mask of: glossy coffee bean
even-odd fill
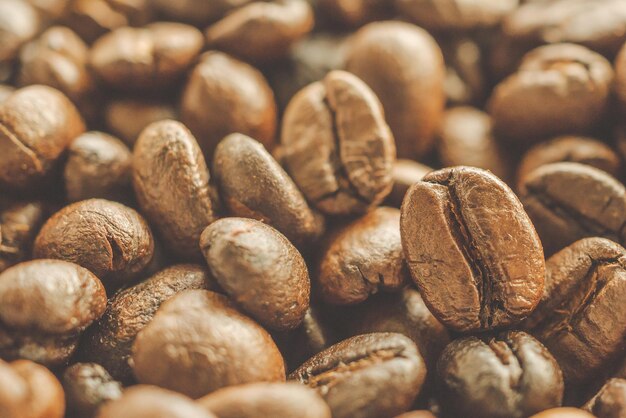
[[[132,381],[132,372],[129,362],[132,346],[138,333],[151,321],[161,304],[184,290],[193,289],[201,289],[216,290],[215,282],[206,269],[200,266],[191,264],[179,264],[165,268],[141,283],[118,292],[111,298],[106,310],[101,318],[86,332],[81,344],[79,354],[80,358],[87,361],[92,361],[102,365],[117,379],[126,382]]]
[[[362,79],[376,94],[384,107],[385,115],[395,138],[399,157],[404,158],[422,157],[429,153],[434,144],[434,134],[443,113],[445,100],[444,87],[445,68],[441,51],[432,37],[425,31],[415,26],[406,23],[389,21],[372,23],[364,27],[355,34],[348,45],[346,55],[346,69]]]
[[[546,266],[546,285],[543,298],[535,311],[524,324],[537,338],[545,344],[558,361],[563,371],[566,382],[572,387],[586,382],[608,367],[626,351],[626,309],[621,302],[626,294],[626,250],[619,245],[604,238],[585,238],[567,247],[548,259]]]
[[[142,210],[155,226],[163,238],[168,248],[179,258],[196,260],[201,258],[198,243],[202,230],[216,219],[214,195],[209,184],[210,176],[205,160],[195,138],[185,126],[178,122],[167,120],[150,124],[141,134],[135,145],[133,153],[133,183],[136,197]]]
[[[143,130],[149,125],[155,122],[172,119],[176,119],[176,111],[172,106],[164,102],[151,101],[132,99],[122,99],[112,101],[106,106],[104,117],[108,129],[115,134],[126,143],[129,147],[133,146]]]
[[[363,82],[353,75],[342,71],[332,71],[322,81],[314,83],[301,90],[291,101],[284,115],[282,129],[282,142],[287,170],[306,198],[322,212],[333,215],[343,215],[363,213],[383,200],[391,188],[391,170],[395,155],[395,148],[392,134],[384,119],[382,107],[375,95]]]
[[[405,262],[400,237],[400,211],[394,208],[378,207],[362,217],[338,229],[327,237],[320,258],[316,283],[320,290],[324,302],[341,305],[355,304],[365,301],[370,295],[383,291],[398,291],[410,278]]]
[[[415,183],[419,181],[427,174],[433,170],[432,168],[423,164],[407,159],[398,159],[393,163],[392,174],[393,186],[391,191],[387,198],[386,203],[391,206],[398,208],[400,208],[405,195],[409,188]]]
[[[467,337],[455,340],[445,349],[437,365],[437,374],[439,389],[438,395],[447,417],[461,416],[471,410],[470,416],[478,418],[485,417],[522,418],[543,410],[561,405],[564,390],[563,379],[559,366],[547,349],[531,336],[523,332],[512,331],[500,334],[494,337]]]
[[[243,385],[232,386],[218,390],[198,400],[200,405],[220,418],[246,418],[269,417],[294,418],[331,418],[331,413],[329,407],[317,392],[297,383],[252,383]]]
[[[153,257],[154,241],[148,225],[141,215],[134,210],[119,203],[102,199],[91,199],[72,204],[65,207],[48,219],[38,234],[34,245],[33,254],[35,258],[54,258],[73,262],[88,269],[98,276],[109,289],[133,279],[143,271]]]
[[[583,406],[583,409],[593,414],[599,418],[619,418],[626,415],[626,379],[609,379],[596,395]]]
[[[623,227],[626,220],[626,190],[622,184],[605,172],[587,165],[566,162],[544,165],[528,174],[520,186],[520,197],[539,234],[547,255],[550,255],[581,238],[596,236],[606,237],[620,243],[626,242],[626,232]]]
[[[241,133],[256,139],[270,150],[274,144],[277,126],[277,111],[273,93],[266,80],[260,72],[247,64],[220,52],[211,51],[201,56],[198,63],[193,70],[182,93],[181,110],[181,119],[198,139],[205,156],[210,157],[218,143],[227,135],[234,133]]]
[[[76,363],[65,370],[62,377],[62,382],[66,400],[68,413],[73,416],[87,418],[93,418],[101,405],[119,398],[122,394],[122,386],[119,382],[115,381],[103,367],[94,363]]]
[[[26,0],[5,0],[0,3],[0,14],[3,18],[0,22],[0,67],[11,62],[18,55],[20,47],[35,36],[39,30],[41,23],[40,18],[35,9]]]
[[[187,290],[175,296],[163,304],[153,319],[138,335],[134,343],[131,363],[136,377],[141,383],[154,384],[197,398],[201,397],[223,387],[246,383],[285,381],[284,363],[280,352],[267,332],[255,322],[238,312],[226,297],[204,290]]]
[[[544,260],[541,244],[532,224],[518,199],[509,187],[489,172],[475,168],[457,167],[434,171],[409,189],[402,205],[401,234],[404,251],[411,273],[426,303],[436,317],[451,329],[462,332],[499,328],[517,323],[530,314],[540,300],[544,284]]]
[[[0,356],[4,359],[29,359],[51,367],[61,365],[69,359],[75,350],[81,332],[102,315],[106,307],[107,299],[103,284],[91,272],[75,264],[59,260],[35,260],[18,264],[0,273],[0,298],[3,302],[0,306]]]
[[[531,416],[530,418],[598,418],[580,409],[575,408],[571,407],[563,407],[561,408],[554,408],[543,411],[537,414]]]
[[[561,134],[583,134],[594,128],[604,118],[609,102],[609,97],[614,74],[610,64],[604,57],[580,45],[568,44],[555,44],[537,48],[525,55],[518,71],[497,85],[490,100],[489,107],[497,136],[524,143]]]
[[[32,202],[13,202],[2,208],[0,212],[0,272],[18,263],[26,260],[30,257],[33,243],[39,229],[45,220],[47,213],[43,203],[34,201]]]
[[[296,245],[300,246],[314,241],[322,235],[325,225],[324,218],[310,208],[304,197],[293,181],[279,164],[260,143],[249,137],[239,134],[232,134],[223,139],[216,149],[212,169],[223,201],[231,215],[256,219],[274,227]]]
[[[273,228],[259,221],[242,218],[223,218],[213,223],[204,230],[200,238],[200,247],[210,269],[220,286],[238,306],[265,326],[275,330],[286,330],[295,328],[301,323],[309,306],[310,284],[306,263],[298,251],[285,237]]]

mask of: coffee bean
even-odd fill
[[[372,91],[357,77],[342,71],[332,71],[322,81],[311,84],[297,94],[290,103],[283,118],[282,143],[284,148],[287,170],[310,202],[323,212],[332,215],[343,215],[363,213],[383,200],[391,188],[391,168],[396,156],[393,137],[385,121],[381,105]]]
[[[116,293],[110,300],[109,304],[101,319],[96,322],[85,334],[80,346],[79,357],[84,360],[98,363],[104,366],[115,378],[124,382],[131,382],[133,378],[129,361],[133,344],[137,335],[152,319],[162,303],[184,290],[193,289],[201,289],[218,290],[214,279],[204,267],[191,264],[178,264],[166,268],[141,283]]]
[[[246,418],[269,417],[294,418],[331,418],[330,409],[321,397],[313,390],[295,383],[252,383],[244,385],[233,386],[216,391],[198,400],[199,404],[207,410],[215,414],[220,418]]]
[[[226,135],[233,133],[241,133],[256,139],[269,149],[273,146],[276,134],[277,114],[273,93],[266,80],[258,70],[225,54],[212,51],[201,56],[199,62],[191,73],[182,94],[181,111],[181,118],[199,140],[205,156],[211,156],[215,147]]]
[[[235,303],[265,326],[277,330],[293,329],[301,323],[309,306],[310,284],[306,263],[298,251],[281,233],[257,220],[238,218],[223,218],[213,223],[204,230],[200,238],[200,247],[210,269],[219,284]]]
[[[554,408],[543,411],[537,414],[531,416],[530,418],[597,418],[592,415],[582,410],[576,408],[568,407],[563,407],[561,408]]]
[[[523,332],[512,331],[500,334],[494,337],[467,337],[455,340],[446,347],[437,364],[437,376],[440,389],[438,395],[447,417],[463,416],[466,411],[472,411],[471,416],[476,418],[485,417],[521,418],[546,409],[560,406],[564,390],[563,379],[559,366],[547,349],[531,336]]]
[[[445,68],[440,48],[427,32],[415,26],[405,23],[392,21],[371,23],[362,28],[350,39],[346,55],[346,69],[362,79],[376,94],[384,107],[385,115],[395,138],[399,157],[406,158],[422,157],[429,153],[434,144],[434,134],[443,113],[445,100],[444,87]]]
[[[221,141],[216,149],[212,166],[216,181],[220,190],[220,195],[232,215],[253,218],[271,225],[286,236],[293,244],[300,246],[314,241],[322,235],[325,226],[324,219],[321,215],[311,210],[302,194],[288,175],[260,143],[244,135],[238,134],[231,134]]]
[[[101,405],[105,403],[119,398],[122,394],[122,387],[120,383],[114,380],[102,366],[94,363],[76,363],[64,371],[62,381],[66,399],[68,413],[73,416],[87,418],[93,418]]]
[[[0,352],[2,359],[29,359],[51,367],[60,365],[67,361],[75,350],[81,332],[102,315],[106,307],[107,300],[104,288],[100,280],[89,271],[75,264],[59,260],[36,260],[17,264],[0,274]]]
[[[600,418],[618,418],[624,416],[626,413],[626,380],[622,379],[610,379],[593,398],[588,401],[582,408]]]
[[[252,320],[236,311],[226,297],[204,290],[187,290],[177,295],[162,305],[152,321],[139,333],[134,343],[131,364],[136,377],[142,383],[153,384],[180,392],[194,398],[198,398],[226,386],[256,382],[285,381],[284,363],[281,355],[268,333]]]
[[[0,273],[11,266],[26,260],[30,257],[33,242],[40,227],[43,223],[47,212],[42,203],[34,201],[32,202],[12,202],[0,211]]]
[[[0,24],[0,66],[11,62],[18,54],[20,47],[36,35],[39,30],[41,24],[40,19],[36,11],[27,1],[21,0],[5,0],[0,3],[0,16],[4,16]]]
[[[457,105],[482,104],[488,89],[489,80],[484,72],[488,57],[477,40],[467,36],[467,37],[447,39],[444,37],[437,40],[442,50],[446,64],[445,91],[448,103]]]
[[[73,262],[88,269],[98,276],[109,290],[134,278],[143,271],[152,258],[154,246],[152,234],[145,220],[134,210],[119,203],[100,199],[90,199],[66,206],[47,220],[35,240],[33,254],[35,258],[54,258]]]
[[[497,85],[490,100],[489,108],[494,124],[494,131],[497,136],[524,143],[561,134],[584,134],[593,128],[605,115],[609,101],[610,90],[613,79],[613,71],[609,62],[602,56],[582,46],[571,44],[555,44],[537,48],[525,55],[518,71]]]
[[[544,295],[537,308],[524,324],[538,339],[544,343],[559,362],[567,384],[573,386],[586,382],[620,357],[626,349],[626,307],[620,302],[626,295],[626,250],[614,242],[601,238],[588,238],[576,242],[553,256],[546,263],[546,285]]]
[[[545,165],[528,174],[520,186],[520,197],[540,236],[547,255],[550,255],[581,238],[596,236],[606,237],[620,243],[626,242],[624,227],[626,220],[626,190],[621,183],[603,171],[583,164],[565,162]]]
[[[179,258],[197,260],[201,256],[198,245],[198,240],[203,229],[216,219],[216,198],[209,184],[209,172],[199,146],[194,137],[185,126],[178,122],[167,120],[150,124],[141,134],[135,145],[133,155],[133,183],[136,196],[141,208],[163,237],[168,248]]]
[[[357,27],[367,23],[392,17],[392,8],[387,0],[358,0],[350,2],[346,2],[341,0],[319,0],[315,3],[324,17],[343,29],[351,27]]]
[[[338,229],[328,236],[321,254],[316,280],[323,300],[328,303],[343,305],[359,303],[365,300],[371,295],[381,291],[397,291],[410,279],[404,259],[400,235],[400,210],[393,208],[380,207],[373,210],[364,216]]]
[[[401,234],[404,251],[413,279],[418,286],[426,304],[437,318],[451,329],[462,332],[499,328],[515,324],[530,314],[540,300],[544,284],[544,262],[541,244],[531,222],[518,199],[504,183],[487,171],[465,166],[434,171],[408,190],[401,209]]]
[[[186,0],[173,2],[169,0],[153,0],[153,5],[157,10],[170,19],[190,22],[198,24],[205,24],[209,22],[215,21],[224,16],[231,11],[252,1],[253,0],[212,0],[208,2],[201,0]]]
[[[160,102],[129,99],[119,99],[111,102],[107,105],[104,116],[108,129],[121,138],[129,147],[133,147],[137,139],[145,128],[152,123],[168,119],[176,119],[176,112],[174,108],[165,102]]]
[[[412,160],[404,159],[399,159],[394,162],[392,169],[392,174],[393,186],[392,190],[387,198],[386,203],[393,207],[400,208],[405,195],[409,188],[415,183],[419,181],[427,174],[433,170],[432,168]]]

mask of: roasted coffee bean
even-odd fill
[[[73,262],[88,269],[98,276],[109,290],[134,278],[141,273],[151,260],[153,255],[154,245],[152,234],[145,220],[135,210],[116,202],[99,199],[91,199],[72,204],[62,209],[46,221],[35,241],[33,254],[35,258],[54,258]]]
[[[357,27],[367,23],[392,17],[392,8],[387,0],[359,0],[348,2],[341,0],[317,0],[316,4],[323,16],[337,25],[341,25],[341,27]]]
[[[90,55],[90,64],[94,71],[107,85],[123,90],[130,89],[138,90],[156,88],[162,89],[170,86],[181,78],[197,57],[203,46],[203,38],[201,33],[193,27],[179,23],[159,22],[140,28],[121,27],[100,38],[92,47]]]
[[[189,398],[178,393],[152,386],[144,385],[138,385],[125,390],[122,396],[118,399],[104,404],[97,414],[96,418],[217,418],[214,414],[204,409]]]
[[[93,198],[101,198],[115,200],[123,200],[128,197],[131,189],[132,154],[126,145],[118,139],[102,132],[92,131],[78,136],[71,144],[68,149],[68,156],[64,171],[65,188],[68,200],[73,202]]]
[[[105,403],[119,398],[122,394],[122,386],[119,382],[115,381],[103,367],[94,363],[76,363],[64,371],[62,380],[67,406],[68,413],[72,416],[87,418],[93,418],[101,405]]]
[[[309,306],[310,283],[306,264],[298,250],[281,234],[273,228],[253,219],[237,218],[223,218],[213,223],[204,230],[200,238],[200,247],[210,269],[220,286],[236,304],[262,324],[272,329],[279,330],[293,329],[301,323]]]
[[[583,409],[593,414],[599,418],[621,418],[626,416],[626,379],[610,379],[600,390],[597,394],[584,405]]]
[[[167,120],[150,124],[141,134],[135,145],[133,155],[133,183],[136,197],[142,210],[155,226],[163,237],[168,248],[180,258],[196,260],[201,258],[198,242],[202,230],[216,219],[215,206],[216,197],[209,186],[210,175],[200,148],[194,137],[185,126],[178,122]]]
[[[327,214],[342,215],[363,213],[382,202],[391,189],[391,171],[395,156],[395,148],[392,134],[384,119],[383,111],[380,103],[372,91],[357,77],[342,71],[332,71],[322,81],[314,83],[299,92],[291,101],[284,115],[282,129],[282,144],[284,148],[287,170],[307,198],[320,210]]]
[[[429,308],[438,319],[451,329],[462,332],[499,328],[515,324],[530,314],[540,300],[544,284],[544,260],[541,244],[531,222],[518,199],[508,186],[487,171],[465,166],[434,171],[408,190],[401,209],[401,234],[404,251],[412,276]]]
[[[399,159],[394,162],[392,169],[392,173],[393,187],[386,201],[386,203],[393,207],[400,208],[405,195],[409,188],[415,183],[419,181],[427,174],[433,170],[432,168],[412,160],[403,159]]]
[[[379,291],[396,291],[409,281],[409,274],[405,263],[400,234],[400,210],[393,208],[381,207],[373,210],[362,217],[338,229],[328,236],[321,253],[316,282],[323,300],[328,303],[343,305],[360,303]]]
[[[294,42],[303,37],[313,29],[314,21],[313,11],[307,0],[275,0],[273,1],[254,1],[230,13],[207,29],[206,34],[209,47],[219,49],[248,61],[259,62],[267,62],[285,56]]]
[[[228,208],[231,215],[256,219],[273,226],[297,246],[315,241],[324,231],[325,222],[321,215],[311,210],[302,194],[284,170],[260,143],[244,135],[232,134],[220,142],[215,152],[212,169],[223,201]]]
[[[626,43],[620,51],[615,61],[615,80],[614,89],[621,106],[622,114],[626,115]]]
[[[137,335],[152,319],[162,303],[184,290],[193,289],[201,289],[216,290],[216,283],[205,268],[191,264],[180,264],[166,268],[139,284],[116,293],[111,299],[103,316],[85,334],[81,343],[79,354],[81,359],[95,362],[104,366],[115,378],[124,382],[132,381],[132,372],[129,361],[133,344]]]
[[[280,381],[286,380],[282,356],[268,333],[255,322],[238,312],[225,296],[203,290],[187,290],[177,295],[162,305],[153,319],[138,335],[134,343],[131,363],[135,375],[141,383],[155,384],[197,398],[201,397],[223,387],[246,383]]]
[[[420,390],[425,378],[426,370],[423,360],[414,343],[406,337],[399,334],[387,333],[372,333],[349,338],[325,350],[308,360],[290,375],[290,379],[298,381],[318,391],[330,407],[333,418],[362,418],[391,417],[409,409]]]
[[[446,416],[454,417],[466,415],[477,418],[485,417],[522,418],[543,410],[561,405],[564,389],[563,378],[559,366],[548,350],[530,335],[523,332],[512,331],[503,333],[493,337],[466,337],[454,341],[447,346],[437,364],[437,374],[439,389],[438,395]]]
[[[199,0],[183,0],[173,2],[169,0],[153,0],[153,4],[155,8],[167,17],[171,19],[192,22],[198,24],[204,24],[215,21],[224,16],[231,11],[252,1],[253,0],[213,0],[209,1]]]
[[[490,100],[489,107],[497,136],[524,143],[561,134],[584,134],[593,128],[605,115],[609,101],[611,86],[614,74],[610,64],[604,57],[582,46],[571,44],[555,44],[537,48],[525,55],[518,71],[497,85]]]
[[[251,383],[243,385],[227,387],[214,392],[198,400],[199,404],[220,418],[246,418],[269,417],[294,418],[332,418],[329,407],[316,391],[295,383]]]
[[[84,132],[85,128],[77,109],[66,96],[53,88],[37,85],[19,89],[0,104],[0,186],[20,191],[37,185],[49,177],[56,163],[66,148],[74,138]]]
[[[435,414],[434,416],[430,411],[425,410],[421,410],[419,411],[413,411],[398,415],[394,418],[435,418]]]
[[[568,407],[563,407],[561,408],[554,408],[543,411],[537,414],[531,416],[530,418],[597,418],[592,415],[582,410],[576,408]]]
[[[7,359],[26,358],[52,367],[60,365],[67,361],[76,348],[80,333],[102,315],[106,307],[107,299],[103,284],[91,272],[75,264],[59,260],[36,260],[17,264],[0,274],[0,352],[0,357]]]
[[[0,4],[0,15],[3,19],[0,19],[0,66],[10,63],[18,55],[20,47],[35,36],[39,30],[41,25],[40,18],[34,8],[26,0],[3,0]]]
[[[604,238],[587,238],[576,242],[555,254],[546,263],[546,285],[544,295],[537,308],[524,324],[538,339],[544,343],[559,362],[567,384],[573,386],[586,382],[604,369],[611,366],[626,351],[626,308],[622,302],[626,296],[626,250],[619,245]]]
[[[106,107],[104,116],[108,129],[118,136],[130,147],[133,147],[137,139],[145,128],[152,123],[169,119],[176,119],[177,116],[174,107],[164,102],[158,102],[130,99],[121,99],[110,102]]]
[[[484,72],[487,58],[478,41],[469,37],[463,37],[458,39],[438,39],[439,44],[442,49],[446,66],[446,74],[444,87],[448,103],[460,105],[477,104],[482,103],[487,92],[489,80]]]
[[[277,120],[277,111],[273,93],[266,80],[260,72],[249,65],[220,52],[212,52],[204,53],[192,72],[182,94],[181,113],[182,120],[200,141],[200,146],[207,157],[212,155],[215,147],[227,134],[238,133],[248,135],[262,143],[265,147],[271,150],[275,140]]]
[[[29,258],[31,253],[32,245],[39,229],[45,220],[47,214],[43,203],[34,201],[32,202],[17,202],[11,203],[0,211],[0,273],[11,266],[16,264]]]
[[[382,102],[387,120],[395,138],[399,157],[406,158],[422,157],[429,153],[434,144],[434,134],[443,113],[445,101],[444,86],[445,68],[441,51],[432,37],[426,31],[405,22],[375,22],[364,27],[355,34],[348,45],[346,55],[346,69],[360,78],[370,87]]]
[[[0,415],[4,418],[63,418],[65,410],[65,403],[62,385],[49,370],[42,366],[27,360],[20,360],[10,363],[6,363],[0,360]]]
[[[599,236],[608,238],[619,243],[626,243],[626,231],[624,227],[626,220],[626,190],[622,184],[605,172],[590,166],[577,163],[564,162],[543,165],[527,175],[520,186],[520,197],[541,238],[546,254],[550,255],[581,238]]]
[[[517,173],[518,184],[522,184],[527,176],[534,170],[539,167],[547,164],[559,162],[575,162],[589,165],[605,171],[615,177],[621,175],[621,162],[620,158],[609,146],[598,140],[592,138],[575,136],[561,136],[539,144],[535,145],[525,153],[519,165]]]

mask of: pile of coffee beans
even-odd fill
[[[0,0],[0,418],[626,418],[626,0]]]

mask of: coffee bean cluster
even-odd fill
[[[0,0],[0,418],[626,418],[626,0]]]

